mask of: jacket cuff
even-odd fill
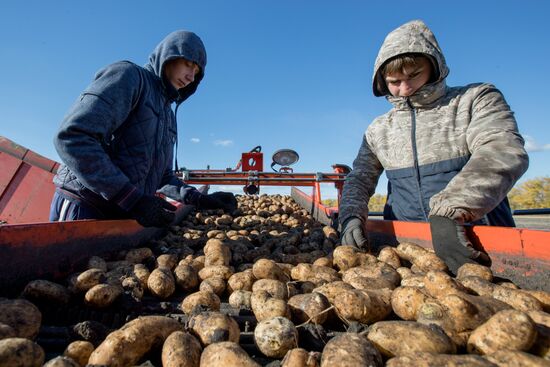
[[[128,183],[113,197],[112,201],[116,203],[119,207],[125,211],[129,211],[137,202],[143,195],[135,186],[130,183]]]

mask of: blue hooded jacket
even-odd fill
[[[143,194],[152,195],[161,187],[168,184],[178,187],[185,185],[175,177],[172,167],[177,133],[177,121],[171,105],[174,101],[178,106],[195,92],[204,75],[206,63],[206,51],[200,38],[192,32],[177,31],[168,35],[155,49],[144,68],[125,60],[115,63],[100,70],[66,115],[54,140],[54,145],[63,163],[54,179],[55,186],[109,213],[123,213],[132,207]],[[193,83],[177,91],[162,75],[167,61],[182,57],[197,64],[200,70]]]

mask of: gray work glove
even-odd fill
[[[431,216],[429,220],[431,231],[433,245],[436,255],[442,259],[446,264],[451,272],[456,275],[458,268],[466,263],[477,263],[491,267],[491,260],[485,252],[479,251],[474,248],[467,235],[464,226],[450,218],[439,216]]]
[[[360,218],[356,217],[351,217],[346,219],[342,225],[341,235],[340,239],[342,245],[350,245],[362,250],[368,250],[368,240],[365,235],[363,227],[363,222]]]

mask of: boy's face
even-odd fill
[[[200,69],[197,64],[182,58],[171,60],[164,65],[164,71],[166,79],[170,82],[175,89],[178,90],[185,87],[193,82]]]
[[[432,71],[432,64],[427,58],[422,57],[415,61],[417,65],[405,66],[401,72],[388,73],[385,77],[385,81],[388,89],[393,96],[398,97],[407,97],[412,95],[420,88],[427,83],[430,79]]]

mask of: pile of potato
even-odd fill
[[[41,312],[32,302],[65,305],[82,301],[88,308],[107,311],[128,303],[138,304],[145,298],[156,298],[159,303],[177,300],[184,320],[164,315],[149,314],[133,319],[100,340],[76,340],[69,344],[63,354],[47,362],[44,366],[134,366],[140,364],[170,366],[259,366],[258,361],[270,361],[271,366],[550,366],[550,294],[543,291],[523,290],[509,282],[494,282],[491,270],[481,265],[467,264],[460,268],[456,277],[450,276],[444,263],[431,251],[412,243],[402,243],[395,247],[384,247],[374,254],[364,253],[350,246],[339,246],[337,231],[317,222],[288,196],[238,196],[239,208],[231,214],[216,211],[198,212],[189,216],[166,236],[147,247],[133,249],[109,258],[92,257],[83,271],[68,278],[65,284],[41,280],[30,282],[22,293],[22,299],[0,299],[0,366],[43,366],[45,351],[34,341],[41,324]],[[232,316],[220,311],[225,302],[236,310],[253,314],[257,322],[253,327],[253,338],[258,354],[250,356],[239,343],[244,333]]]

